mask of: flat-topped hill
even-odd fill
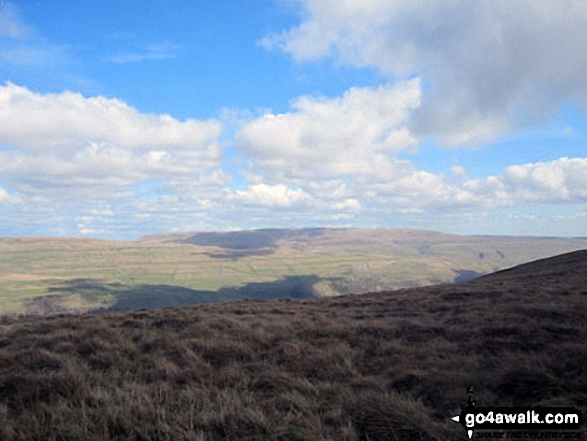
[[[343,229],[309,228],[305,229],[272,229],[226,232],[210,232],[152,235],[133,242],[121,242],[73,238],[16,238],[0,239],[0,314],[48,314],[95,311],[125,311],[228,301],[246,298],[309,298],[398,289],[462,281],[511,267],[526,262],[572,251],[587,248],[587,238],[500,237],[451,235],[437,232],[405,229]]]

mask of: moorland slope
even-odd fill
[[[260,301],[250,300],[220,304],[94,315],[0,318],[0,439],[178,439],[208,441],[217,440],[443,440],[466,439],[464,428],[450,420],[466,402],[466,385],[474,385],[476,402],[482,406],[575,406],[583,410],[587,407],[587,251],[580,251],[532,263],[463,283],[360,295],[317,299]]]
[[[295,230],[284,229],[152,235],[130,243],[76,238],[16,238],[0,239],[0,314],[51,314],[75,311],[123,311],[235,300],[245,298],[306,298],[397,289],[462,281],[530,261],[587,247],[587,238],[496,237],[451,235],[437,232],[402,229],[336,229],[311,228]]]

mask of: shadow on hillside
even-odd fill
[[[452,283],[456,283],[465,282],[482,276],[486,273],[463,269],[459,270],[453,269],[452,271],[457,275]]]
[[[29,313],[53,314],[67,311],[67,299],[75,295],[79,295],[83,301],[96,306],[89,311],[93,313],[119,311],[129,311],[139,309],[155,309],[178,306],[218,302],[251,298],[258,299],[272,299],[293,298],[298,299],[316,297],[312,287],[322,279],[318,276],[311,275],[307,276],[291,276],[272,282],[259,282],[249,283],[241,287],[225,287],[216,291],[198,290],[172,285],[148,285],[144,284],[131,286],[118,283],[105,283],[99,280],[89,279],[74,279],[60,283],[59,286],[49,288],[50,295],[33,299],[26,305]]]
[[[234,260],[244,257],[273,254],[278,247],[278,240],[288,240],[294,242],[294,247],[302,247],[310,242],[317,237],[323,235],[325,230],[321,228],[308,228],[298,230],[264,229],[248,231],[236,231],[219,233],[213,232],[198,233],[180,242],[203,246],[214,246],[224,250],[220,252],[209,253],[208,256],[214,258],[226,259],[226,258]]]
[[[241,258],[248,257],[262,256],[274,254],[275,250],[273,249],[245,250],[229,250],[227,249],[222,252],[218,252],[204,253],[208,257],[216,259],[227,259],[235,261]]]

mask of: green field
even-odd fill
[[[314,229],[310,230],[270,230],[201,235],[185,234],[151,236],[135,242],[116,242],[91,239],[57,238],[12,238],[0,240],[0,314],[39,312],[85,311],[102,308],[127,309],[219,301],[247,297],[265,298],[322,296],[384,290],[451,282],[513,266],[525,262],[587,247],[587,239],[458,236],[418,230]]]

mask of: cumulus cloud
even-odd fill
[[[422,77],[431,86],[422,97],[422,105],[415,114],[410,126],[419,136],[434,136],[447,145],[477,144],[487,142],[511,130],[540,122],[551,116],[566,102],[578,101],[583,105],[587,104],[587,83],[582,79],[587,68],[587,3],[581,0],[569,0],[562,3],[548,0],[484,0],[476,2],[465,0],[416,0],[403,2],[383,0],[300,0],[302,21],[298,26],[267,38],[261,42],[268,48],[277,47],[299,60],[314,60],[324,57],[334,57],[338,62],[359,67],[373,67],[397,79],[416,74]]]
[[[260,165],[278,176],[299,177],[318,175],[329,177],[372,173],[383,164],[387,163],[388,154],[396,154],[416,143],[405,124],[410,112],[419,105],[421,92],[418,79],[394,87],[388,86],[377,88],[351,88],[341,97],[334,98],[314,97],[301,97],[294,103],[292,112],[278,115],[270,113],[244,124],[235,136],[237,147]]]
[[[362,210],[362,206],[361,202],[357,199],[346,199],[342,201],[334,203],[331,207],[333,210],[342,211],[360,212]]]
[[[241,203],[245,205],[259,206],[279,208],[284,208],[296,206],[306,206],[312,202],[312,198],[305,192],[301,189],[292,189],[282,184],[274,185],[269,185],[261,183],[250,185],[247,189],[230,191],[226,198],[228,201]]]
[[[280,114],[269,113],[244,123],[235,135],[236,145],[249,159],[248,177],[253,183],[246,189],[230,193],[229,198],[232,202],[266,207],[311,207],[303,204],[312,200],[311,209],[315,212],[343,211],[367,216],[374,211],[393,213],[436,213],[517,206],[537,202],[576,202],[584,199],[587,175],[584,158],[564,158],[546,163],[522,164],[509,167],[500,174],[472,180],[464,166],[453,165],[448,176],[423,170],[400,155],[418,144],[408,126],[409,120],[420,107],[423,92],[419,79],[377,88],[352,88],[338,98],[302,97],[295,101],[291,112]],[[268,186],[267,182],[279,182]],[[294,192],[289,186],[298,188]]]
[[[188,120],[181,122],[168,115],[143,114],[120,100],[102,97],[87,98],[78,93],[68,92],[53,94],[39,94],[10,82],[0,88],[0,143],[28,151],[36,152],[54,149],[73,151],[90,142],[108,144],[131,149],[192,149],[196,146],[203,150],[203,155],[208,155],[212,142],[220,135],[220,123],[213,121]]]
[[[101,97],[85,98],[80,94],[68,92],[44,95],[35,93],[25,88],[10,83],[0,88],[0,145],[5,145],[5,150],[0,152],[0,174],[18,184],[25,184],[40,190],[57,186],[77,187],[90,186],[113,186],[128,185],[157,177],[171,179],[202,174],[220,165],[221,151],[217,139],[222,129],[218,122],[190,120],[181,122],[167,115],[143,114],[119,100]]]
[[[554,161],[510,166],[504,172],[501,179],[514,198],[529,201],[550,202],[583,201],[587,200],[587,158],[561,158]]]
[[[565,102],[587,103],[587,83],[582,79],[587,66],[587,2],[573,0],[557,3],[544,0],[482,0],[478,2],[429,0],[398,1],[378,0],[299,0],[303,10],[300,25],[263,40],[263,46],[283,50],[299,62],[330,57],[345,65],[377,68],[390,82],[382,87],[352,87],[339,97],[305,96],[296,99],[287,113],[269,113],[237,123],[234,139],[237,156],[222,158],[220,121],[178,120],[168,115],[146,114],[115,98],[87,97],[73,92],[42,94],[11,83],[0,86],[0,177],[6,189],[0,188],[0,215],[16,210],[30,222],[41,224],[51,217],[70,219],[70,231],[108,235],[132,231],[241,227],[294,219],[322,223],[353,218],[364,224],[388,224],[395,214],[440,216],[541,203],[584,203],[587,199],[587,158],[572,158],[513,165],[494,175],[471,180],[466,168],[454,164],[447,173],[433,173],[406,159],[405,152],[414,152],[425,137],[431,136],[448,146],[480,144],[521,127],[545,120]],[[56,62],[65,49],[46,43],[21,21],[13,9],[0,7],[0,60],[21,64]],[[129,63],[174,57],[180,48],[170,43],[112,55],[110,62]],[[229,187],[238,173],[249,182],[242,189]]]
[[[419,169],[415,164],[404,161],[397,165],[396,172],[388,174],[385,179],[376,175],[365,175],[349,181],[308,181],[297,190],[299,195],[306,194],[312,199],[312,211],[325,213],[331,211],[358,213],[367,218],[374,213],[402,214],[433,213],[438,215],[489,209],[523,206],[536,203],[584,203],[587,199],[587,158],[561,158],[553,161],[514,165],[506,168],[501,174],[480,179],[470,179],[466,170],[459,166],[452,167],[457,179]],[[251,202],[255,201],[258,205],[270,205],[261,203],[262,198],[250,189],[242,192],[236,200]],[[270,188],[281,195],[278,199],[285,206],[285,186],[269,187],[262,184],[255,184],[260,193]],[[278,206],[277,200],[273,200],[274,205]]]
[[[455,170],[461,179],[457,181],[452,181],[441,175],[418,170],[415,166],[404,176],[396,178],[391,177],[389,182],[363,182],[356,190],[361,192],[361,186],[365,189],[367,196],[380,205],[403,210],[413,210],[420,211],[442,209],[496,208],[511,206],[521,206],[531,203],[579,203],[587,200],[587,158],[562,158],[548,162],[540,162],[508,166],[499,176],[490,176],[480,179],[470,179],[464,168],[458,166]]]

